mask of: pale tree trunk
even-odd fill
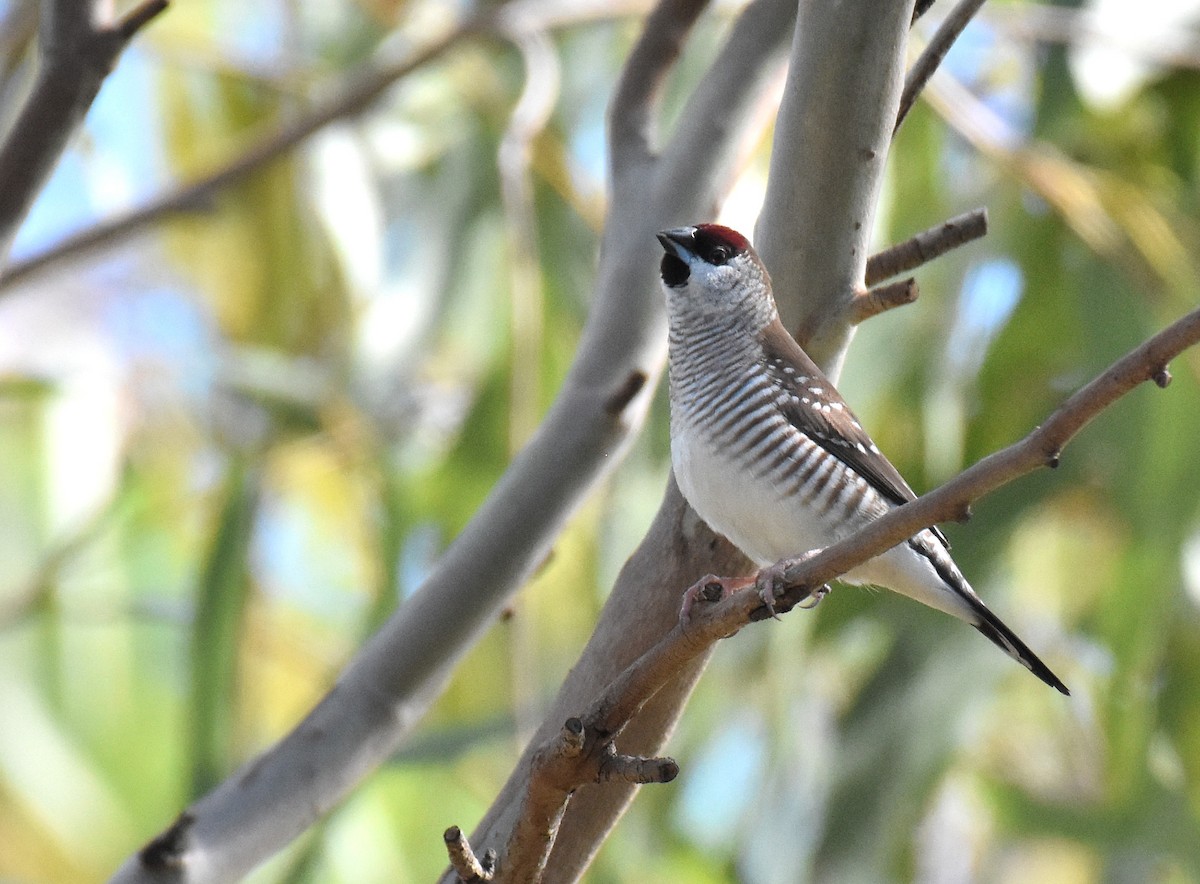
[[[666,0],[654,10],[618,90],[612,122],[612,195],[590,314],[572,367],[550,412],[464,531],[454,541],[424,584],[364,647],[325,698],[289,735],[183,812],[174,823],[121,866],[114,881],[225,881],[240,877],[303,832],[392,754],[444,688],[456,666],[542,561],[577,506],[620,459],[640,425],[665,361],[665,313],[658,287],[656,230],[712,215],[736,175],[748,123],[757,118],[761,96],[785,58],[794,10],[791,0],[756,0],[742,13],[711,73],[689,102],[690,125],[675,133],[664,151],[656,148],[656,118],[665,79],[705,3],[701,0]],[[531,7],[515,3],[490,16],[486,27],[518,43],[531,25]]]
[[[901,91],[906,40],[913,13],[911,2],[801,2],[793,34],[786,87],[775,130],[768,194],[754,240],[774,279],[782,316],[826,371],[836,376],[853,332],[851,302],[863,288],[869,234]],[[729,575],[751,573],[750,563],[699,520],[682,499],[672,479],[652,527],[619,576],[592,637],[495,803],[470,839],[477,851],[503,848],[521,811],[533,751],[562,728],[564,720],[583,711],[605,685],[677,624],[682,590],[706,573]],[[545,882],[576,881],[635,793],[637,786],[609,783],[581,788],[570,800],[545,871]],[[680,673],[675,682],[655,695],[620,736],[621,753],[651,757],[663,747],[703,667],[703,658]],[[693,124],[685,111],[680,128]],[[680,188],[700,183],[684,177]],[[718,65],[707,76],[720,77]]]

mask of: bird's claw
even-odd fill
[[[832,590],[828,584],[822,584],[821,586],[812,591],[806,599],[802,602],[795,606],[804,610],[811,610],[817,607],[821,600]]]
[[[788,589],[787,570],[791,567],[812,557],[817,551],[813,550],[792,559],[784,559],[760,570],[757,579],[759,595],[772,618],[779,619],[774,604]],[[825,583],[809,593],[805,599],[793,606],[808,610],[814,608],[830,591],[830,587]]]
[[[761,569],[757,577],[757,584],[759,588],[759,595],[767,611],[773,619],[780,620],[774,603],[782,597],[788,588],[786,570],[795,561],[784,559]],[[791,605],[786,605],[784,610],[790,610]]]
[[[760,570],[756,580],[758,595],[771,618],[777,620],[781,620],[775,608],[776,590],[777,581],[783,576],[777,564]]]

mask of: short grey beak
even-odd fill
[[[684,261],[695,253],[695,238],[696,228],[690,226],[670,229],[658,233],[657,238],[666,252]]]

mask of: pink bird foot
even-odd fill
[[[781,597],[788,587],[786,573],[789,568],[812,557],[817,551],[813,550],[794,558],[781,560],[760,570],[756,579],[760,598],[772,617],[778,619],[774,602]],[[809,596],[794,606],[807,610],[814,608],[830,591],[830,587],[825,583],[810,592]]]

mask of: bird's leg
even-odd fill
[[[760,570],[756,578],[759,595],[771,616],[776,618],[775,601],[782,596],[788,587],[786,574],[789,568],[810,558],[820,550],[811,550],[796,557],[781,560]],[[823,584],[811,590],[807,598],[796,606],[806,610],[814,608],[830,591],[828,584]]]
[[[719,577],[708,573],[687,589],[684,594],[680,614],[681,621],[686,624],[690,618],[692,607],[699,601],[710,604],[720,601],[735,592],[755,583],[756,577]]]

